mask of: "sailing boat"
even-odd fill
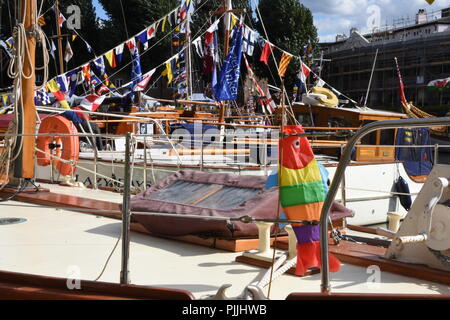
[[[163,181],[182,169],[192,169],[211,172],[224,172],[241,175],[266,176],[276,168],[278,149],[277,133],[281,127],[242,124],[238,123],[224,123],[220,118],[224,113],[225,108],[221,108],[219,118],[209,117],[204,113],[186,111],[138,112],[135,106],[131,113],[118,115],[114,119],[112,113],[85,111],[76,111],[81,113],[94,115],[98,117],[97,123],[107,129],[114,128],[107,134],[114,134],[110,146],[116,146],[115,150],[100,151],[95,148],[95,138],[91,141],[92,149],[79,152],[75,142],[60,143],[56,142],[52,146],[58,147],[52,150],[40,148],[37,171],[36,175],[41,181],[58,182],[75,186],[81,183],[89,187],[99,187],[118,191],[122,190],[125,174],[123,164],[125,159],[123,134],[134,132],[132,183],[135,191],[142,191]],[[386,222],[386,214],[397,200],[390,192],[392,185],[398,174],[397,165],[394,161],[395,146],[377,146],[381,141],[393,144],[394,138],[392,134],[379,131],[363,146],[357,146],[355,160],[350,169],[351,173],[347,179],[347,188],[355,188],[351,192],[344,188],[339,200],[346,202],[358,215],[350,220],[355,224],[370,224]],[[302,124],[321,130],[356,130],[371,121],[403,118],[405,115],[377,111],[294,104],[292,109],[297,121],[302,119]],[[313,142],[313,147],[325,155],[318,156],[333,176],[337,165],[336,158],[329,157],[340,154],[348,139],[325,140],[321,138]],[[375,175],[381,170],[386,173],[381,181],[377,181],[372,190],[381,190],[387,194],[374,196],[358,178],[362,171]],[[165,20],[165,16],[147,27],[135,37],[125,41],[133,50],[134,74],[139,74],[136,59],[138,50],[136,43],[145,35]],[[380,200],[375,208],[367,208],[364,202],[367,198]],[[177,58],[176,54],[161,64],[167,70]],[[224,133],[216,127],[238,128],[224,138]],[[170,122],[175,122],[181,127],[169,136]],[[418,192],[421,186],[409,180],[412,194]],[[217,20],[207,29],[207,33],[214,34],[218,24]],[[42,110],[60,113],[64,111],[52,108],[38,108]],[[253,34],[248,26],[244,26],[246,35]],[[232,20],[226,9],[223,13],[228,15],[226,21]],[[50,133],[43,131],[49,126],[43,125],[40,133]],[[66,127],[65,134],[70,132],[70,122]],[[42,137],[43,146],[51,146]],[[190,126],[192,122],[198,121],[202,124]],[[97,57],[91,64],[100,64]],[[307,116],[312,120],[308,125]],[[225,8],[231,8],[227,2]],[[284,109],[278,108],[275,113]],[[244,118],[240,118],[235,121],[239,122]],[[50,118],[43,122],[51,122]],[[400,174],[405,175],[401,168]],[[197,38],[192,43],[198,43]],[[67,149],[67,153],[60,150]],[[404,214],[403,209],[398,209]]]
[[[400,83],[401,97],[401,103],[403,111],[411,118],[419,119],[430,118],[436,117],[422,110],[415,106],[413,102],[406,100],[404,92],[404,88],[400,72],[398,65],[397,58],[395,58],[396,65],[398,73]],[[450,145],[449,133],[448,128],[444,126],[441,127],[431,127],[430,130],[431,139],[431,143],[435,145]],[[450,148],[442,147],[439,148],[439,152],[447,153],[450,152]]]
[[[379,295],[373,294],[373,288],[367,288],[367,268],[361,267],[343,266],[339,274],[341,283],[334,290],[341,292],[336,294],[330,292],[329,282],[322,283],[322,294],[316,293],[320,283],[316,277],[294,277],[283,275],[284,270],[291,266],[290,251],[282,250],[281,258],[272,264],[273,269],[279,278],[277,283],[272,283],[270,272],[259,279],[260,268],[234,263],[238,253],[228,253],[209,247],[201,247],[152,236],[129,233],[130,227],[137,227],[130,211],[131,171],[131,135],[127,134],[125,146],[125,172],[124,195],[97,190],[84,190],[44,184],[34,193],[16,193],[13,201],[9,200],[2,205],[0,239],[3,246],[0,268],[6,270],[0,272],[0,298],[20,299],[108,299],[131,298],[164,299],[184,299],[201,298],[213,294],[215,298],[226,299],[224,283],[231,283],[237,290],[235,297],[260,299],[267,298],[263,291],[270,282],[272,299],[299,298],[354,298],[355,294],[348,294],[348,290],[359,292],[359,297],[392,299],[417,298],[449,298],[435,293],[448,292],[448,277],[443,254],[449,233],[438,226],[440,220],[431,219],[429,200],[437,212],[443,211],[443,219],[447,218],[445,202],[449,199],[446,193],[440,193],[439,202],[429,195],[436,186],[441,186],[440,192],[448,186],[443,177],[450,178],[447,167],[441,166],[436,169],[436,179],[430,179],[412,212],[412,221],[396,240],[400,241],[401,247],[392,242],[393,254],[403,260],[408,260],[414,255],[417,263],[442,264],[441,272],[426,268],[419,269],[395,261],[391,263],[391,268],[401,269],[409,275],[420,270],[419,279],[391,276],[388,283],[380,283]],[[350,158],[351,146],[343,155],[329,194],[324,202],[322,216],[322,245],[328,241],[327,229],[329,206],[335,196],[343,174],[342,166],[346,166]],[[440,120],[402,121],[370,125],[358,133],[351,142],[354,146],[357,140],[369,131],[395,126],[420,126],[444,124],[449,126],[450,118]],[[350,251],[367,256],[363,245],[341,241],[341,245],[333,248],[343,256]],[[438,238],[427,228],[418,231],[424,233],[417,235],[417,222],[424,212],[428,213],[429,225],[439,231]],[[27,29],[36,22],[32,19],[36,3],[32,0],[22,0],[23,8],[27,8],[27,19],[24,25]],[[428,248],[432,249],[433,260],[416,254]],[[33,179],[33,173],[22,170],[19,177],[23,179]],[[123,252],[121,258],[113,254],[121,239]],[[322,275],[327,276],[327,251],[324,257]],[[379,255],[371,259],[359,259],[361,264],[374,263]],[[35,134],[36,119],[34,113],[29,124]],[[26,94],[25,87],[20,87],[23,97],[32,97],[32,90]],[[220,191],[216,188],[207,194],[200,202]],[[32,158],[35,153],[34,148],[22,149],[22,153],[29,152]],[[240,222],[252,222],[247,216],[235,218]],[[262,219],[261,230],[273,221]],[[300,288],[308,288],[305,294],[294,294]],[[21,169],[35,167],[23,162],[23,153]],[[107,282],[88,281],[84,279],[99,279],[103,277]],[[37,201],[41,204],[26,204],[18,201]],[[23,79],[34,91],[34,83],[29,83],[31,79]],[[29,48],[32,48],[33,38],[28,34]],[[19,114],[28,107],[15,109]],[[162,220],[165,215],[154,211]],[[149,283],[156,284],[156,288],[148,287]],[[184,219],[199,219],[185,215]],[[122,222],[112,219],[118,215]],[[136,285],[127,284],[131,278]],[[186,225],[195,220],[185,220]],[[394,293],[406,291],[407,295]],[[356,258],[348,255],[348,261]],[[42,187],[48,188],[47,192],[43,192]],[[120,284],[116,281],[120,273]],[[28,67],[33,71],[32,62]],[[83,213],[87,211],[95,216]],[[289,258],[289,264],[283,264]],[[228,184],[235,184],[231,179]],[[403,252],[398,247],[406,248]]]

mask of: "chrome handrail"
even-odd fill
[[[413,119],[388,120],[374,122],[365,126],[356,132],[354,136],[347,143],[338,165],[332,182],[322,208],[321,215],[320,237],[322,262],[321,275],[321,293],[330,293],[331,289],[330,284],[329,265],[328,248],[329,250],[328,239],[328,226],[329,212],[338,190],[347,167],[351,159],[352,150],[358,141],[368,134],[381,129],[414,128],[441,126],[450,126],[450,117],[443,117],[439,118]]]

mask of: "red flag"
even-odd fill
[[[59,25],[61,28],[63,24],[66,20],[66,19],[62,13],[60,13],[58,20]]]
[[[95,112],[102,103],[106,97],[104,96],[100,96],[93,94],[86,96],[82,101],[80,105],[80,107],[81,107],[89,111]]]
[[[214,45],[214,32],[207,32],[205,35],[205,53],[203,59],[203,66],[202,71],[204,75],[207,75],[214,72],[214,51],[215,50]]]
[[[260,61],[266,63],[264,64],[268,65],[268,60],[270,55],[272,51],[273,46],[266,42],[263,49],[260,59]]]
[[[398,64],[397,58],[395,56],[395,61],[398,75],[399,81],[399,88],[400,102],[406,104],[407,102],[404,90],[404,85],[400,71]]]
[[[142,76],[142,80],[136,84],[135,88],[134,86],[134,91],[144,91],[150,81],[154,72],[157,70],[155,69],[154,69],[149,72],[145,74]]]

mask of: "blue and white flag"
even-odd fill
[[[256,42],[256,35],[254,31],[249,28],[245,28],[244,32],[243,47],[242,51],[248,55],[249,56],[253,56],[253,54]]]
[[[91,74],[91,83],[90,81],[91,86],[95,88],[97,86],[101,84],[102,82],[92,71]]]
[[[55,55],[55,51],[57,50],[55,45],[52,39],[51,41],[51,46],[50,53],[54,60],[55,58],[56,60]]]
[[[6,43],[4,41],[0,40],[0,46],[4,48],[9,57],[12,57],[12,54],[10,49]]]
[[[134,88],[138,83],[142,81],[142,71],[141,67],[140,58],[138,51],[139,50],[134,50],[133,55],[132,67],[131,78],[133,84],[132,88]]]
[[[124,44],[121,44],[115,48],[115,52],[117,65],[121,63],[123,56],[123,54]]]
[[[95,67],[100,74],[101,75],[105,74],[105,65],[103,56],[101,56],[93,61]]]
[[[41,105],[45,106],[46,105],[50,105],[51,103],[50,97],[48,93],[45,89],[40,89],[42,90],[37,91],[35,95],[36,99],[35,98],[36,105]]]
[[[241,24],[236,32],[231,50],[227,56],[223,65],[219,78],[217,85],[213,87],[213,91],[215,96],[216,101],[233,100],[237,100],[238,93],[238,89],[240,74],[240,69],[242,54],[243,32],[243,28]]]
[[[68,96],[71,97],[73,96],[77,87],[78,79],[78,73],[79,75],[80,68],[78,68],[76,69],[71,71],[66,74],[69,82],[69,91]]]
[[[68,80],[66,75],[59,75],[56,79],[56,81],[58,85],[61,92],[65,93],[69,91],[69,85]]]

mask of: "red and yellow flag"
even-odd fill
[[[288,66],[293,56],[287,53],[283,52],[283,53],[279,66],[279,75],[282,77],[284,77]]]

